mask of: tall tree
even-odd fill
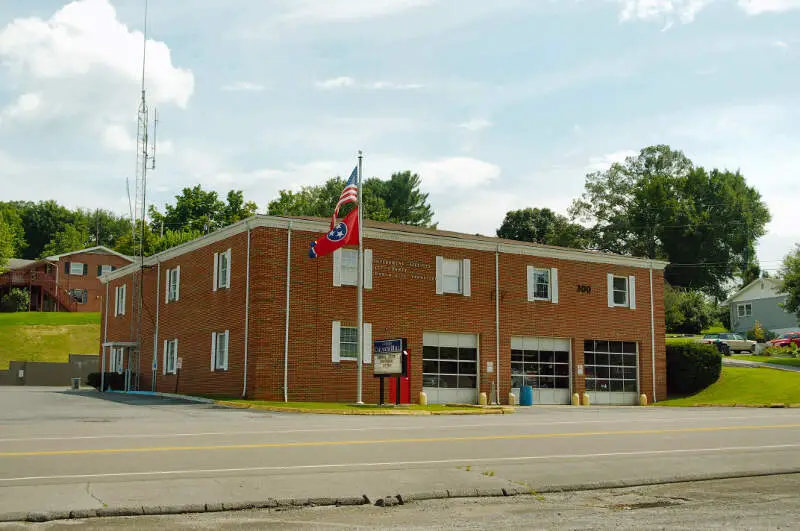
[[[63,230],[56,233],[48,244],[42,249],[41,258],[71,252],[89,247],[90,238],[86,226],[82,224],[76,224],[72,225],[66,225]]]
[[[672,150],[668,145],[645,147],[637,157],[630,157],[623,163],[615,163],[608,170],[587,175],[584,195],[573,203],[571,210],[573,216],[593,223],[592,232],[596,246],[605,251],[637,256],[666,259],[671,262],[665,273],[668,282],[676,287],[700,289],[711,295],[723,298],[726,285],[738,271],[744,271],[753,260],[755,241],[764,234],[770,214],[756,189],[748,186],[740,173],[716,170],[707,171],[694,165],[682,152]]]
[[[787,300],[784,306],[785,310],[796,314],[800,321],[800,244],[798,244],[794,250],[785,257],[780,272],[783,281],[782,288],[782,293],[788,294]]]
[[[255,215],[257,211],[257,206],[255,202],[246,202],[242,190],[230,190],[227,196],[227,203],[223,208],[223,217],[225,225],[229,225]]]
[[[10,226],[5,220],[3,216],[0,216],[0,272],[5,270],[8,260],[14,256],[14,235]]]
[[[225,203],[218,198],[218,194],[213,191],[205,191],[199,184],[190,188],[184,188],[181,195],[175,196],[176,201],[174,205],[169,204],[165,206],[166,213],[162,214],[152,206],[149,211],[152,230],[160,232],[162,221],[165,229],[178,231],[187,230],[210,232],[226,225],[225,208]]]
[[[129,219],[125,217],[119,216],[110,211],[101,209],[95,210],[80,210],[76,212],[81,218],[85,224],[89,233],[89,240],[90,245],[94,246],[98,245],[110,248],[114,248],[119,237],[131,231],[131,224]]]
[[[508,211],[501,226],[497,231],[497,237],[543,244],[583,249],[587,248],[590,242],[587,230],[579,224],[570,222],[568,218],[547,208],[527,208],[522,210]]]
[[[34,259],[42,255],[44,248],[59,231],[63,230],[66,225],[73,223],[76,219],[75,213],[60,205],[55,201],[50,200],[37,203],[26,203],[22,212],[22,220],[25,232],[25,239],[28,244],[24,251],[23,258]]]
[[[10,239],[12,251],[11,257],[22,257],[27,245],[25,238],[25,230],[22,218],[22,214],[24,209],[24,203],[16,202],[0,202],[0,216],[7,226],[8,231],[10,231]]]

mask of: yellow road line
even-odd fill
[[[0,457],[53,456],[64,455],[103,454],[189,451],[234,450],[272,448],[312,447],[386,444],[455,442],[505,440],[522,440],[556,438],[569,438],[620,435],[643,435],[668,434],[775,429],[800,428],[800,424],[727,426],[665,429],[606,431],[549,433],[531,434],[474,436],[427,438],[408,438],[331,441],[317,441],[274,443],[264,443],[202,446],[198,445],[130,448],[110,448],[40,451],[0,452]]]

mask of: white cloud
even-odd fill
[[[477,132],[492,126],[492,122],[484,119],[472,119],[465,122],[458,124],[458,127],[466,130],[472,132]]]
[[[265,90],[265,86],[260,84],[250,82],[241,81],[230,84],[224,85],[222,87],[222,91],[245,92],[259,92]]]
[[[614,163],[623,163],[628,157],[637,156],[640,152],[633,150],[621,150],[618,151],[599,156],[591,157],[588,165],[585,170],[589,172],[607,170]]]
[[[738,0],[738,4],[748,15],[756,15],[765,13],[789,11],[789,10],[800,9],[800,0]]]
[[[773,46],[786,49],[790,48],[790,46],[787,42],[779,40],[777,40],[773,42]]]
[[[665,25],[661,31],[665,31],[671,28],[675,19],[679,19],[682,23],[691,23],[701,11],[720,0],[615,0],[620,6],[620,21],[641,20],[645,21],[656,20],[665,20]],[[748,15],[756,15],[800,9],[800,0],[738,0],[737,5]]]
[[[112,150],[117,151],[135,153],[136,147],[136,139],[125,127],[119,124],[107,125],[103,134],[103,139],[105,146]]]
[[[423,188],[432,192],[436,192],[475,188],[495,181],[501,175],[501,168],[496,165],[470,157],[451,157],[428,161],[424,161],[410,167],[421,175]]]
[[[13,119],[32,113],[41,107],[42,100],[41,95],[37,93],[26,93],[21,95],[10,105],[3,109],[1,117]]]
[[[327,90],[346,88],[362,88],[376,90],[412,90],[422,88],[422,84],[406,84],[387,81],[380,81],[365,83],[358,83],[354,78],[346,76],[337,77],[316,82],[315,85],[318,89]]]
[[[409,10],[424,7],[433,4],[439,0],[338,0],[334,1],[308,0],[285,0],[285,4],[289,9],[281,16],[282,20],[289,22],[309,22],[313,23],[336,22],[346,22],[383,17]]]
[[[419,84],[405,84],[387,81],[380,81],[371,83],[368,87],[378,90],[384,89],[393,90],[413,90],[423,88],[423,85]]]
[[[315,83],[317,87],[324,90],[341,88],[350,87],[354,86],[356,83],[355,79],[345,76],[338,77],[334,78]]]

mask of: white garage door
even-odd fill
[[[520,387],[527,384],[533,388],[533,398],[534,404],[569,404],[571,400],[571,343],[569,339],[557,338],[511,337],[511,365],[512,391],[519,398]]]
[[[423,337],[423,391],[427,394],[429,403],[461,403],[476,404],[478,397],[478,340],[476,335],[430,332],[424,332]]]
[[[591,340],[585,340],[584,345],[584,354],[586,390],[592,404],[621,405],[638,405],[638,344],[634,342]]]

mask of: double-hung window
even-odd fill
[[[211,368],[212,371],[224,371],[228,369],[229,347],[229,331],[227,330],[223,332],[216,332],[212,333],[212,345]]]
[[[69,275],[79,276],[83,276],[88,274],[88,265],[80,262],[65,262],[65,272]]]
[[[214,263],[213,290],[216,291],[219,289],[230,289],[231,263],[231,248],[226,251],[221,253],[215,253],[214,258]]]
[[[180,277],[180,266],[175,267],[177,268],[168,269],[166,273],[166,292],[165,301],[166,303],[178,301],[179,299]]]
[[[111,272],[117,269],[115,268],[117,267],[110,265],[98,265],[97,268],[97,276],[100,277],[100,276]]]
[[[441,294],[450,293],[470,296],[471,292],[471,284],[470,259],[451,259],[440,256],[436,256],[436,293]]]
[[[122,285],[115,288],[115,316],[125,315],[126,309],[126,285]]]
[[[745,303],[737,305],[737,316],[740,318],[750,317],[752,314],[752,303]]]
[[[529,301],[549,301],[555,304],[558,303],[558,270],[555,268],[541,268],[533,266],[527,266],[527,288]]]
[[[636,276],[630,276],[626,277],[609,274],[607,275],[608,289],[608,307],[623,307],[632,309],[636,309],[636,299],[635,294]]]
[[[342,249],[341,262],[341,285],[357,285],[358,281],[357,273],[358,271],[358,251],[351,249]]]
[[[176,372],[177,361],[178,339],[164,340],[164,355],[163,374],[175,374]]]
[[[333,284],[335,287],[346,286],[358,286],[358,251],[354,249],[348,249],[340,248],[333,252]],[[372,289],[372,276],[373,253],[371,249],[364,249],[363,259],[364,275],[364,289]]]
[[[80,304],[86,304],[88,299],[88,290],[84,289],[70,289],[69,292],[74,301]]]
[[[332,321],[332,360],[335,364],[341,361],[357,361],[358,355],[358,331],[357,327],[351,326],[342,326],[341,321]],[[363,323],[364,349],[362,360],[364,364],[369,364],[372,360],[372,328],[370,323]]]

